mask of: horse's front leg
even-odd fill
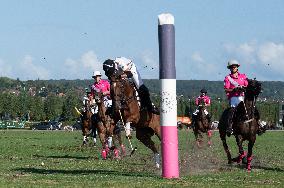
[[[208,130],[207,133],[208,142],[208,146],[211,147],[212,145],[211,136],[212,138],[212,130]]]
[[[247,162],[247,169],[249,173],[251,170],[252,153],[252,151],[256,138],[255,134],[254,137],[249,141],[248,146]]]
[[[229,150],[229,148],[226,141],[226,133],[223,129],[223,131],[219,131],[221,140],[222,140],[223,146],[224,149],[227,155],[228,163],[229,164],[233,163],[232,162],[231,154]]]
[[[239,150],[239,154],[235,159],[234,157],[233,161],[239,163],[245,158],[246,154],[246,153],[243,149],[242,143],[243,145],[243,139],[241,135],[237,135],[235,136],[236,140]]]
[[[102,123],[98,123],[98,125],[97,129],[101,144],[102,144],[102,148],[101,155],[103,159],[106,159],[109,151],[109,148],[106,147],[106,130]]]
[[[158,169],[160,166],[160,156],[158,151],[156,147],[154,142],[153,142],[151,138],[153,134],[151,133],[150,129],[136,128],[136,136],[138,140],[142,142],[145,146],[152,150],[154,154],[155,164]]]

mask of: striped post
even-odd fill
[[[175,38],[174,17],[170,14],[161,14],[158,16],[159,24],[158,28],[159,44],[159,75],[161,86],[161,97],[160,120],[162,140],[162,176],[169,179],[172,178],[179,178],[178,147],[177,117],[176,85],[175,53]]]

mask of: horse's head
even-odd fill
[[[103,103],[103,94],[99,89],[95,89],[94,92],[94,99],[96,104],[100,104]]]
[[[114,110],[118,110],[122,108],[123,105],[128,105],[128,101],[134,97],[134,87],[132,83],[127,78],[123,78],[120,76],[116,76],[114,75],[110,77],[111,83],[111,97],[113,101],[113,106]]]
[[[198,108],[197,119],[201,119],[200,120],[204,118],[206,118],[205,112],[204,111],[206,108],[206,106],[201,104],[201,105],[198,106]]]
[[[261,84],[260,82],[255,79],[248,79],[248,85],[245,90],[245,96],[249,98],[257,98],[259,94],[260,94],[262,89]]]

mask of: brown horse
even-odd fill
[[[196,140],[197,146],[200,147],[201,147],[202,139],[203,138],[202,133],[207,133],[208,143],[209,147],[211,147],[211,138],[212,134],[211,129],[211,125],[204,111],[205,111],[206,108],[205,105],[199,105],[198,108],[198,112],[196,116],[194,121],[193,130]]]
[[[151,138],[154,134],[161,140],[160,121],[160,116],[151,112],[149,112],[146,108],[140,109],[139,102],[136,95],[136,90],[133,82],[126,78],[121,78],[119,75],[118,77],[113,75],[109,77],[111,81],[111,96],[113,103],[113,115],[116,123],[122,118],[124,123],[131,122],[131,126],[136,127],[136,138],[140,141],[147,147],[153,151],[155,158],[155,163],[158,168],[160,164],[159,158],[159,154],[158,150],[155,145],[155,144]]]
[[[106,159],[108,154],[111,148],[113,150],[113,154],[115,158],[119,158],[119,151],[116,146],[117,144],[116,142],[117,140],[121,148],[121,152],[125,155],[125,148],[122,142],[120,131],[120,128],[116,126],[116,124],[112,118],[110,113],[106,106],[105,106],[103,93],[99,91],[96,92],[94,92],[94,98],[98,108],[97,122],[95,125],[97,129],[100,140],[103,148],[101,154],[103,159]],[[108,139],[112,138],[112,137],[116,138],[113,140],[114,145],[115,146],[111,147],[111,141],[108,142]]]
[[[96,134],[96,130],[94,125],[95,123],[92,111],[91,110],[91,105],[89,100],[85,100],[84,102],[84,106],[83,111],[82,111],[80,116],[82,124],[83,143],[83,145],[87,145],[90,134],[95,140]],[[94,141],[94,147],[96,143]]]
[[[259,115],[256,111],[255,103],[258,96],[261,92],[261,83],[254,79],[254,80],[248,79],[248,86],[244,89],[245,95],[244,102],[240,102],[236,108],[234,114],[232,121],[233,123],[233,130],[235,137],[239,150],[239,154],[236,158],[232,159],[228,146],[226,142],[226,128],[228,124],[228,113],[230,109],[226,109],[223,113],[219,122],[219,130],[221,141],[222,139],[224,149],[227,154],[228,162],[230,164],[234,162],[240,163],[242,160],[245,164],[245,158],[247,157],[247,164],[246,169],[250,172],[251,168],[252,154],[252,150],[256,139],[256,135],[259,128],[258,123]],[[247,156],[243,148],[242,144],[246,139],[248,142],[248,151]]]

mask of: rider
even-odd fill
[[[195,122],[196,118],[197,115],[199,111],[198,107],[199,105],[203,105],[203,104],[206,106],[204,107],[210,106],[211,102],[211,100],[209,96],[207,96],[207,90],[204,88],[200,90],[200,96],[199,96],[195,99],[195,103],[197,106],[197,108],[193,114],[193,122]],[[211,122],[211,117],[209,113],[206,108],[205,108],[204,111],[205,114],[209,122]]]
[[[133,79],[135,85],[138,90],[138,94],[140,99],[141,99],[141,109],[146,108],[149,112],[153,112],[154,113],[159,114],[159,112],[156,107],[155,107],[151,101],[149,91],[147,87],[145,86],[139,73],[133,61],[124,57],[118,57],[114,59],[116,60],[111,60],[109,59],[104,62],[103,68],[105,72],[106,76],[110,77],[110,75],[114,74],[118,75],[122,75],[126,74],[128,78],[129,77]]]
[[[139,73],[133,61],[124,57],[118,57],[114,59],[116,60],[107,59],[103,64],[103,70],[104,70],[107,77],[109,78],[113,75],[120,76],[126,76],[132,78],[136,87],[138,91],[139,98],[141,99],[141,109],[145,108],[150,112],[154,112],[152,113],[160,114],[159,113],[158,109],[154,106],[150,99],[149,89],[145,86]],[[126,135],[127,136],[125,137],[132,138],[130,131],[130,126],[131,122],[126,122],[125,127]]]
[[[244,92],[242,88],[243,88],[247,87],[248,83],[248,79],[246,75],[244,74],[239,73],[238,68],[240,65],[238,61],[236,60],[230,60],[228,63],[227,68],[231,70],[230,71],[231,73],[226,76],[224,80],[224,89],[228,98],[230,107],[228,114],[228,126],[226,131],[228,136],[229,136],[233,133],[232,124],[233,124],[232,120],[234,115],[235,107],[242,101],[244,101]],[[259,121],[260,116],[258,111],[259,110],[255,109],[255,116],[258,121],[259,126],[258,133],[259,135],[263,133],[262,126]]]
[[[85,94],[83,98],[83,103],[84,107],[82,109],[83,112],[86,112],[87,109],[86,108],[87,104],[89,103],[91,107],[93,106],[93,100],[91,96],[91,90],[90,92],[89,88],[85,88]],[[92,124],[91,133],[91,134],[93,138],[94,146],[96,146],[96,142],[97,142],[96,138],[97,134],[97,130],[95,129],[93,125]],[[92,114],[94,114],[94,109],[92,107],[91,109]],[[93,115],[92,116],[93,121],[95,117],[94,115]],[[86,138],[85,137],[84,135],[84,142]],[[81,117],[82,119],[82,116]]]
[[[107,109],[111,107],[112,103],[112,101],[110,97],[110,84],[107,80],[103,80],[101,79],[102,75],[100,72],[101,71],[94,71],[93,74],[92,78],[95,80],[92,86],[91,85],[91,89],[90,100],[92,101],[94,97],[96,91],[97,92],[102,92],[102,93],[104,97],[104,105],[105,105]],[[98,109],[97,105],[95,108],[93,117],[95,121],[97,121]],[[109,137],[108,140],[109,147],[111,147],[111,143],[112,139],[113,138]]]

